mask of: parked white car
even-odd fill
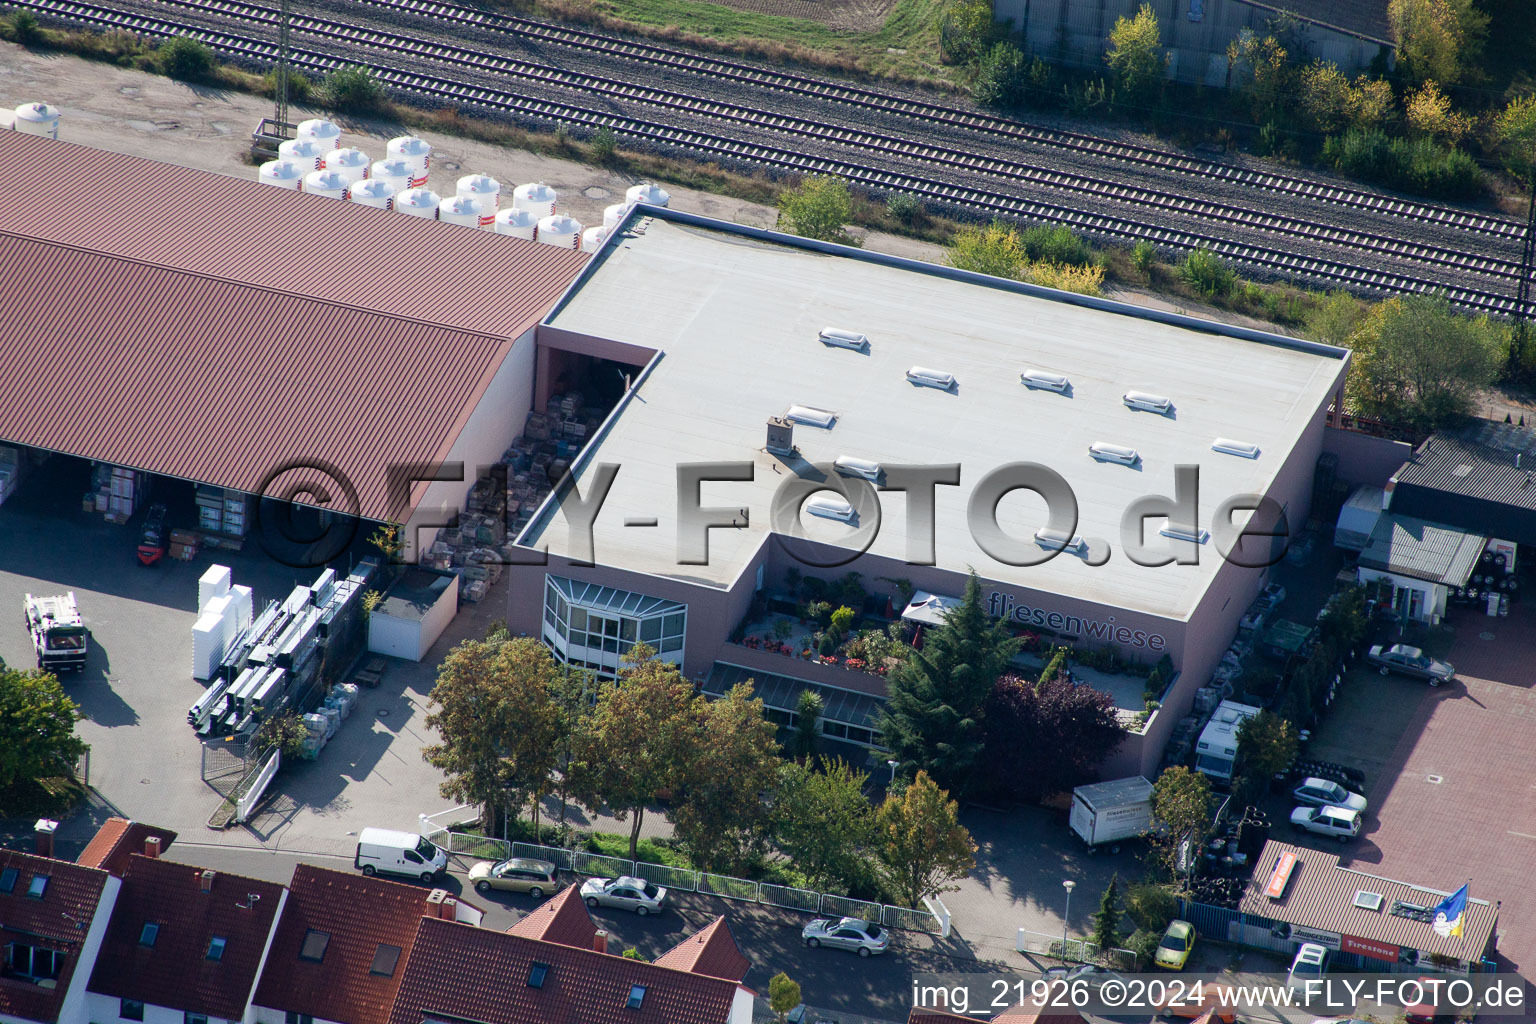
[[[1336,782],[1315,777],[1307,777],[1292,792],[1293,797],[1299,804],[1318,807],[1330,805],[1356,811],[1363,812],[1367,809],[1367,799],[1362,795],[1348,790]]]
[[[1329,952],[1327,948],[1318,943],[1302,943],[1296,954],[1287,976],[1287,987],[1291,989],[1302,989],[1309,978],[1321,978],[1325,973]]]
[[[1360,811],[1342,807],[1328,806],[1318,807],[1298,806],[1291,812],[1290,820],[1293,827],[1337,839],[1345,843],[1359,834],[1363,820]]]
[[[668,890],[637,877],[622,876],[616,879],[600,878],[590,878],[581,885],[580,894],[590,907],[606,906],[633,911],[638,917],[661,912]]]

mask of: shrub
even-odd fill
[[[1025,254],[1019,234],[1014,228],[1000,221],[995,221],[984,227],[964,227],[956,234],[947,247],[946,259],[950,265],[958,269],[1008,279],[1016,279],[1024,264]]]
[[[204,81],[211,75],[215,62],[213,51],[204,44],[188,37],[180,36],[168,40],[157,49],[156,62],[162,74],[184,81]]]
[[[1144,970],[1152,965],[1159,944],[1161,940],[1161,931],[1151,931],[1139,929],[1127,939],[1125,947],[1135,955],[1137,970]]]
[[[1156,247],[1151,243],[1145,240],[1141,240],[1136,243],[1132,249],[1130,258],[1133,266],[1138,272],[1150,277],[1152,269],[1155,264],[1157,254]]]
[[[590,142],[591,150],[593,157],[602,163],[607,163],[615,156],[618,146],[618,138],[616,133],[610,126],[603,126],[595,132]]]
[[[1191,287],[1202,295],[1209,297],[1227,296],[1234,288],[1236,281],[1235,272],[1218,256],[1209,249],[1199,248],[1192,252],[1180,266],[1180,277]]]
[[[836,609],[830,616],[830,628],[840,636],[845,634],[854,621],[856,614],[854,610],[845,605]]]
[[[1021,278],[1031,284],[1092,296],[1100,296],[1105,272],[1102,266],[1077,266],[1060,264],[1047,261],[1039,261],[1026,266]]]
[[[977,63],[976,77],[972,87],[976,101],[985,106],[1004,109],[1016,106],[1023,100],[1028,76],[1027,58],[1018,47],[1008,41],[999,41]]]
[[[1167,887],[1159,885],[1142,884],[1132,886],[1127,890],[1124,901],[1126,910],[1140,930],[1148,931],[1159,936],[1178,911],[1176,899]]]
[[[366,114],[378,111],[383,105],[383,90],[370,69],[359,65],[348,65],[330,72],[324,78],[324,88],[332,106],[341,111],[357,114]]]
[[[1020,239],[1026,258],[1033,262],[1043,262],[1073,266],[1091,266],[1094,262],[1093,252],[1087,242],[1069,228],[1064,226],[1047,227],[1042,225],[1029,228],[1022,233]]]
[[[902,224],[910,226],[917,222],[924,215],[924,208],[922,203],[917,197],[904,193],[893,193],[887,196],[885,203],[887,212]]]
[[[36,18],[30,11],[19,10],[12,13],[8,19],[11,39],[17,43],[26,46],[34,45],[42,39],[42,31]]]
[[[313,85],[309,78],[302,73],[290,68],[286,72],[288,102],[299,104],[309,103],[313,94]],[[263,93],[270,98],[276,98],[278,83],[278,71],[274,69],[264,76]]]
[[[1347,131],[1342,136],[1331,136],[1325,141],[1323,155],[1325,161],[1344,173],[1398,189],[1435,197],[1473,198],[1484,190],[1483,174],[1472,157],[1462,151],[1445,146],[1429,138],[1393,139],[1377,129]]]
[[[843,227],[852,219],[852,200],[846,181],[840,177],[829,175],[812,175],[806,177],[799,186],[785,190],[779,197],[778,228],[808,238],[856,246],[860,243],[847,234]]]

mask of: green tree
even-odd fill
[[[882,715],[881,733],[904,774],[921,769],[948,788],[962,793],[972,783],[984,749],[982,722],[986,700],[1022,641],[1010,636],[1001,622],[990,620],[982,604],[979,578],[971,572],[961,603],[948,612],[942,625],[928,632],[923,649],[913,651],[889,676],[888,703]]]
[[[620,821],[631,820],[629,859],[635,860],[646,806],[662,791],[679,786],[694,733],[693,691],[674,664],[656,659],[650,648],[638,643],[631,651],[618,685],[605,688],[599,695],[590,727],[583,733],[573,767],[577,772],[571,788],[593,807],[605,802]]]
[[[176,36],[163,43],[156,52],[156,60],[160,69],[165,75],[185,81],[198,82],[205,81],[211,76],[215,63],[213,51],[200,41],[184,36]]]
[[[78,707],[67,695],[53,674],[39,670],[24,671],[8,668],[0,661],[0,790],[8,789],[21,781],[70,774],[76,762],[89,748],[75,733],[75,723],[84,718]]]
[[[820,740],[820,719],[824,709],[824,701],[814,689],[807,688],[802,690],[797,701],[796,718],[792,743],[792,755],[806,764],[816,755]]]
[[[709,870],[735,872],[766,848],[771,813],[762,796],[773,788],[780,766],[776,726],[763,715],[763,701],[752,696],[752,685],[748,682],[736,685],[719,700],[695,700],[695,732],[681,772],[681,797],[670,813],[679,838],[683,839],[697,864]]]
[[[1416,82],[1433,80],[1449,85],[1459,81],[1478,65],[1487,31],[1488,18],[1472,0],[1389,0],[1387,13],[1398,47],[1399,60],[1410,79]]]
[[[332,106],[342,111],[357,114],[375,113],[382,108],[384,101],[383,88],[368,67],[358,65],[347,65],[327,73],[324,79],[324,88]]]
[[[1494,123],[1494,135],[1498,142],[1507,168],[1518,177],[1525,179],[1531,174],[1533,155],[1536,150],[1536,95],[1515,96],[1498,115]]]
[[[857,246],[859,242],[847,234],[843,227],[852,219],[852,201],[847,184],[842,178],[830,175],[809,175],[798,186],[785,190],[779,197],[778,228],[808,238]]]
[[[12,39],[17,43],[24,46],[30,46],[40,41],[43,37],[42,30],[36,17],[32,12],[24,10],[18,10],[11,13],[8,17]]]
[[[1000,221],[995,221],[983,227],[966,226],[957,231],[947,246],[946,261],[954,268],[1016,281],[1025,263],[1025,253],[1018,231]]]
[[[1164,770],[1154,784],[1152,803],[1153,831],[1149,834],[1159,861],[1170,877],[1178,878],[1181,850],[1187,842],[1191,857],[1199,851],[1212,827],[1211,791],[1207,777],[1184,766],[1176,765]]]
[[[1248,100],[1255,122],[1261,125],[1270,125],[1288,118],[1294,102],[1293,70],[1287,49],[1272,35],[1259,36],[1245,28],[1227,47],[1229,69],[1236,73]]]
[[[1504,330],[1484,317],[1472,318],[1456,314],[1442,294],[1418,295],[1384,300],[1365,316],[1349,340],[1355,356],[1346,391],[1353,408],[1362,415],[1431,431],[1470,413],[1475,393],[1495,382],[1508,349]]]
[[[1126,896],[1126,910],[1139,929],[1160,935],[1178,912],[1177,900],[1168,885],[1140,884],[1129,887]]]
[[[262,721],[252,739],[251,749],[264,752],[274,748],[279,750],[284,761],[298,757],[308,736],[308,731],[298,713],[269,716]]]
[[[593,719],[596,699],[601,687],[593,673],[564,663],[552,685],[551,697],[559,713],[559,727],[556,745],[556,792],[560,805],[559,829],[562,836],[565,830],[573,776],[576,772],[573,764]]]
[[[1104,58],[1116,75],[1124,94],[1133,101],[1144,101],[1153,95],[1162,81],[1168,55],[1162,46],[1159,22],[1150,3],[1143,3],[1134,18],[1118,17],[1110,35],[1110,46]]]
[[[1113,876],[1102,895],[1099,909],[1094,916],[1094,943],[1098,945],[1102,952],[1119,947],[1121,940],[1120,922],[1124,912],[1120,900],[1118,873]]]
[[[1339,347],[1347,347],[1352,335],[1367,312],[1368,306],[1349,292],[1340,289],[1329,292],[1320,303],[1307,314],[1305,322],[1307,333],[1316,340]]]
[[[976,846],[967,830],[958,822],[958,804],[924,771],[919,770],[913,781],[898,792],[889,794],[876,812],[876,849],[891,890],[910,907],[917,908],[923,898],[958,888],[953,883],[967,875],[974,866]]]
[[[537,835],[542,800],[553,790],[563,727],[562,712],[554,696],[563,673],[546,646],[536,639],[524,637],[504,641],[500,646],[502,686],[501,700],[507,705],[507,717],[511,732],[501,741],[507,788],[522,795],[531,804],[531,819]]]
[[[1295,727],[1283,718],[1266,709],[1243,721],[1239,727],[1237,759],[1238,769],[1248,782],[1247,800],[1257,796],[1273,777],[1287,770],[1295,759],[1298,749],[1298,739]]]
[[[802,998],[800,986],[781,971],[771,978],[769,984],[769,1007],[779,1024],[786,1024],[788,1014],[801,1004]]]
[[[940,19],[940,41],[942,58],[946,63],[963,64],[972,60],[983,51],[994,30],[991,0],[945,0]]]
[[[777,845],[804,878],[807,885],[824,891],[846,891],[867,881],[867,852],[874,839],[874,812],[863,792],[868,776],[841,759],[821,760],[818,771],[809,765],[790,763],[783,767],[775,804]]]
[[[972,85],[973,96],[980,105],[1001,109],[1017,106],[1023,100],[1028,79],[1029,63],[1022,51],[1013,43],[999,40],[977,61],[975,78]]]

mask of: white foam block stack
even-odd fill
[[[195,679],[206,680],[211,679],[222,660],[234,631],[233,626],[235,614],[232,608],[232,597],[227,594],[209,598],[193,628],[193,659],[192,674]]]
[[[251,587],[240,585],[235,585],[230,588],[230,596],[235,616],[233,629],[235,633],[248,628],[253,620],[253,592]]]
[[[219,565],[211,565],[199,579],[198,590],[198,607],[200,614],[206,612],[209,602],[215,598],[227,596],[231,591],[232,573],[230,567]]]

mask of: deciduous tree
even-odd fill
[[[1032,803],[1097,779],[1099,765],[1125,740],[1126,732],[1118,722],[1114,697],[1085,685],[1075,685],[1057,671],[1034,682],[1010,675],[1000,678],[989,695],[984,720],[988,791],[996,799]]]
[[[969,833],[958,821],[958,804],[923,771],[919,770],[913,781],[898,792],[889,794],[876,812],[877,852],[892,891],[908,906],[916,908],[924,898],[957,888],[953,883],[966,876],[974,866],[974,855],[977,848]]]
[[[845,225],[852,219],[852,202],[847,183],[840,177],[829,175],[809,175],[798,186],[785,190],[779,197],[778,228],[808,238],[856,246],[860,243],[845,232]]]
[[[866,881],[869,849],[874,839],[874,810],[862,792],[868,776],[841,759],[821,760],[819,770],[807,765],[792,763],[783,767],[775,805],[777,844],[810,886],[825,891],[846,891]]]
[[[1152,803],[1153,832],[1149,836],[1157,853],[1159,861],[1171,877],[1178,878],[1181,847],[1187,842],[1191,855],[1197,854],[1212,828],[1211,792],[1207,777],[1180,764],[1165,769],[1154,784]]]
[[[1144,101],[1153,95],[1162,81],[1168,56],[1161,42],[1160,24],[1150,3],[1143,3],[1133,18],[1119,17],[1109,35],[1110,47],[1105,54],[1105,60],[1114,71],[1124,94],[1133,101]]]
[[[1488,17],[1478,9],[1473,0],[1389,0],[1388,17],[1398,45],[1399,60],[1410,77],[1416,81],[1435,80],[1449,85],[1457,83],[1479,60],[1488,24]]]
[[[77,761],[89,746],[75,734],[75,724],[83,715],[52,673],[39,670],[24,671],[8,668],[0,661],[0,790],[6,789],[23,780],[53,777],[71,773]]]
[[[764,716],[762,700],[752,697],[752,683],[744,681],[718,700],[695,699],[694,731],[681,771],[681,797],[670,814],[678,835],[685,841],[697,864],[709,870],[735,872],[767,846],[771,811],[762,796],[774,786],[780,767],[775,725]]]
[[[1469,413],[1474,393],[1494,382],[1507,351],[1504,332],[1485,317],[1471,318],[1454,313],[1443,295],[1417,295],[1386,300],[1369,311],[1349,339],[1355,357],[1346,390],[1352,406],[1364,416],[1431,430]]]
[[[1298,739],[1295,727],[1285,719],[1266,709],[1242,722],[1238,731],[1237,767],[1243,779],[1243,800],[1252,800],[1260,794],[1274,776],[1287,770],[1296,757],[1298,746]],[[1307,681],[1299,684],[1305,686],[1315,685]]]
[[[786,1024],[788,1014],[801,1004],[802,998],[800,986],[781,971],[771,978],[769,984],[769,1007],[779,1024]]]

